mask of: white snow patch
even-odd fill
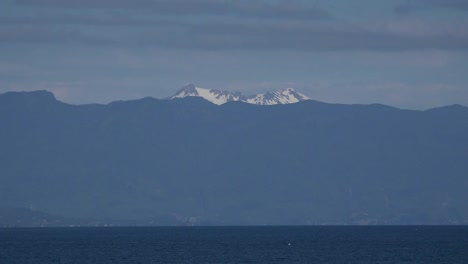
[[[211,90],[197,87],[198,88],[195,88],[198,93],[199,96],[215,104],[219,105],[223,104],[227,102],[227,100],[226,98],[222,96],[218,96],[214,94]]]
[[[220,105],[230,101],[243,101],[247,103],[259,105],[265,105],[288,104],[296,103],[305,100],[309,100],[310,98],[302,94],[296,92],[293,88],[289,88],[281,90],[276,91],[272,93],[259,94],[251,97],[246,98],[241,95],[237,93],[235,94],[227,92],[224,92],[212,89],[208,89],[197,87],[191,86],[194,88],[183,90],[179,93],[173,96],[172,98],[181,98],[191,96],[201,97],[215,104]]]

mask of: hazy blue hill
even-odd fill
[[[67,225],[63,217],[56,216],[45,213],[22,208],[0,208],[0,227],[23,227],[54,226],[60,226]]]
[[[352,224],[363,223],[398,224],[435,224],[468,223],[468,190],[468,112],[465,106],[452,106],[423,111],[402,110],[382,105],[341,105],[310,101],[289,105],[259,106],[236,102],[217,106],[199,98],[187,98],[169,101],[147,98],[139,100],[114,102],[107,105],[70,105],[58,102],[50,92],[8,93],[0,95],[0,207],[33,207],[56,215],[85,218],[153,219],[155,223],[168,224],[174,219],[182,223],[203,224]]]

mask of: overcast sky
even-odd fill
[[[170,96],[186,83],[191,82],[200,87],[242,92],[247,95],[291,87],[317,100],[336,103],[382,103],[403,108],[422,109],[458,103],[468,106],[468,0],[256,0],[0,0],[0,93],[11,91],[50,90],[62,101],[76,104],[89,103],[107,103],[114,100],[134,99],[149,96],[160,98]]]

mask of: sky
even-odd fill
[[[381,103],[406,109],[423,109],[454,104],[468,105],[468,0],[184,0],[1,0],[0,5],[0,92],[15,91],[49,90],[60,100],[71,104],[106,103],[116,100],[130,100],[149,96],[161,99],[170,96],[187,83],[193,83],[198,87],[241,92],[248,95],[291,87],[316,100],[334,103],[359,104]]]

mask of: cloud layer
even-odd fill
[[[16,5],[31,7],[37,10],[55,8],[61,11],[39,15],[0,17],[0,43],[68,43],[88,45],[136,46],[194,50],[287,50],[310,51],[390,51],[437,50],[468,50],[468,30],[464,27],[442,26],[421,21],[380,21],[371,24],[353,23],[331,18],[330,12],[316,6],[306,5],[300,1],[232,0],[89,0],[75,1],[53,0],[15,0]],[[416,0],[399,6],[394,10],[401,13],[408,13],[419,8],[450,8],[463,9],[468,8],[468,1],[452,0]],[[226,16],[245,17],[250,19],[226,19]],[[64,10],[73,11],[65,14]]]
[[[414,32],[387,26],[375,27],[368,27],[339,24],[271,23],[262,24],[244,23],[195,23],[176,21],[158,20],[106,19],[82,20],[78,18],[53,20],[49,18],[35,20],[30,18],[22,21],[9,21],[12,25],[0,29],[0,42],[7,43],[13,43],[17,42],[28,43],[44,42],[51,43],[73,43],[91,45],[137,46],[150,46],[174,49],[229,50],[289,50],[312,51],[351,51],[356,50],[389,51],[424,50],[428,49],[445,50],[468,50],[468,35],[466,30],[453,31],[435,30]],[[89,31],[80,27],[60,27],[60,25],[73,23],[86,24],[85,22],[102,25],[154,25],[150,27],[145,27],[123,32],[116,30]]]
[[[322,9],[317,7],[308,7],[292,0],[287,1],[245,0],[239,0],[235,1],[229,0],[133,0],[83,0],[77,1],[55,0],[16,0],[16,4],[44,7],[75,8],[123,9],[140,9],[149,10],[154,13],[169,15],[229,15],[243,17],[270,18],[279,19],[325,19],[330,17],[329,13]]]
[[[440,9],[442,8],[446,9],[450,9],[462,11],[468,11],[468,1],[464,0],[414,0],[416,1],[404,3],[397,6],[394,11],[400,14],[408,14],[414,12],[426,10]]]

